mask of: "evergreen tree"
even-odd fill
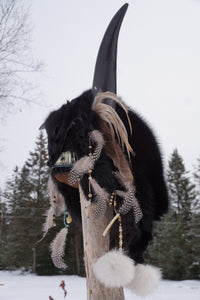
[[[47,157],[46,140],[42,132],[37,139],[35,149],[30,153],[28,158],[21,170],[16,167],[10,180],[8,180],[4,193],[4,197],[8,204],[8,208],[6,221],[9,229],[7,234],[2,253],[2,257],[3,265],[9,269],[22,268],[26,270],[31,270],[41,275],[54,274],[60,274],[64,272],[55,268],[50,257],[49,245],[57,233],[63,226],[63,220],[62,216],[56,221],[57,225],[56,228],[52,228],[41,243],[36,243],[42,237],[42,227],[45,220],[45,213],[49,207],[49,197],[47,191],[47,187],[49,172],[47,165]],[[71,224],[67,238],[65,259],[68,265],[67,274],[71,274],[84,275],[82,235],[81,231],[73,224]]]
[[[193,246],[194,257],[195,257],[192,268],[194,276],[194,278],[200,279],[200,233],[200,158],[198,158],[197,161],[197,165],[195,168],[194,176],[196,191],[196,202],[193,211],[194,211],[193,215],[192,228],[193,235],[195,236],[195,243]]]
[[[197,161],[197,166],[195,168],[195,172],[193,174],[195,182],[195,183],[197,194],[198,205],[200,205],[200,158],[198,158]]]
[[[189,179],[189,175],[185,168],[183,160],[176,149],[174,150],[169,161],[168,171],[167,174],[169,195],[171,206],[169,213],[163,217],[163,221],[158,224],[155,229],[155,239],[147,254],[152,256],[154,262],[163,268],[163,273],[165,278],[173,279],[177,280],[194,278],[195,276],[193,271],[196,259],[196,237],[193,230],[194,214],[194,209],[196,205],[196,199],[195,188]]]
[[[6,236],[7,230],[6,215],[7,209],[6,204],[3,200],[2,192],[0,188],[0,269],[3,269],[4,266],[2,258],[3,258],[3,255],[2,255],[4,247],[5,247]]]
[[[5,267],[9,269],[13,269],[16,261],[17,241],[16,235],[18,231],[17,230],[17,226],[15,226],[15,221],[17,225],[17,219],[20,215],[17,215],[18,203],[18,187],[20,174],[19,173],[19,168],[15,167],[13,171],[13,174],[11,178],[7,181],[5,190],[3,193],[3,198],[5,199],[7,206],[6,217],[6,221],[8,228],[7,233],[6,231],[5,241],[2,248],[1,255],[1,259],[2,263]]]
[[[19,268],[20,267],[35,270],[36,263],[33,266],[33,261],[36,262],[35,258],[35,245],[41,236],[41,230],[44,219],[43,215],[48,206],[47,186],[48,176],[47,159],[46,140],[42,132],[41,132],[36,142],[36,147],[34,151],[30,153],[30,156],[23,166],[21,171],[15,170],[13,178],[7,182],[7,185],[5,193],[5,197],[7,200],[9,208],[9,234],[7,238],[7,249],[5,257],[7,261],[7,266]]]

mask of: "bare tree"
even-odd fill
[[[28,21],[29,17],[29,8],[25,6],[23,0],[1,0],[0,3],[0,103],[1,107],[0,118],[2,119],[18,105],[20,101],[32,101],[28,94],[32,85],[27,73],[39,71],[41,64],[34,61],[31,54],[30,45],[31,40],[30,38],[31,28]]]

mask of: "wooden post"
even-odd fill
[[[80,186],[79,186],[81,206],[82,220],[83,235],[84,247],[84,255],[86,272],[87,288],[87,300],[124,300],[124,293],[122,288],[107,288],[97,280],[94,274],[92,266],[97,260],[102,255],[109,251],[109,234],[105,237],[102,236],[103,232],[107,225],[113,217],[112,213],[112,209],[108,208],[104,216],[103,216],[98,219],[94,219],[94,208],[89,201],[86,200]]]

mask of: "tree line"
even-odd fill
[[[19,269],[31,271],[40,275],[55,274],[62,274],[63,271],[56,269],[53,265],[50,257],[49,246],[54,237],[63,225],[62,217],[57,219],[55,228],[50,229],[46,237],[39,243],[36,242],[42,238],[42,227],[45,220],[45,213],[49,207],[49,197],[47,191],[49,172],[47,165],[48,154],[47,153],[47,142],[44,135],[41,131],[36,141],[34,152],[30,152],[29,156],[21,169],[17,167],[13,170],[12,177],[8,180],[4,189],[0,191],[0,269],[6,269],[10,270]],[[168,213],[154,227],[154,239],[147,251],[146,256],[146,260],[152,264],[162,268],[164,278],[177,280],[190,279],[200,279],[200,165],[200,159],[198,159],[193,174],[189,173],[185,168],[184,162],[177,150],[174,150],[169,159],[166,175],[166,179],[168,187],[170,200],[170,208]],[[82,235],[80,230],[72,221],[66,243],[65,258],[68,268],[64,273],[84,276],[85,272],[84,267],[83,248]]]

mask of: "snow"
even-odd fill
[[[65,281],[67,292],[67,296],[65,299],[74,300],[86,300],[86,279],[76,276],[38,276],[31,274],[21,274],[20,271],[14,272],[0,271],[0,300],[12,300],[10,299],[19,300],[49,300],[49,295],[55,300],[64,299],[64,296],[63,290],[59,287],[62,280]],[[186,300],[190,299],[195,300],[200,300],[200,281],[191,280],[183,281],[174,281],[162,280],[156,292],[152,295],[144,298],[147,300]],[[134,295],[129,291],[125,289],[125,300],[141,300],[141,298]]]

